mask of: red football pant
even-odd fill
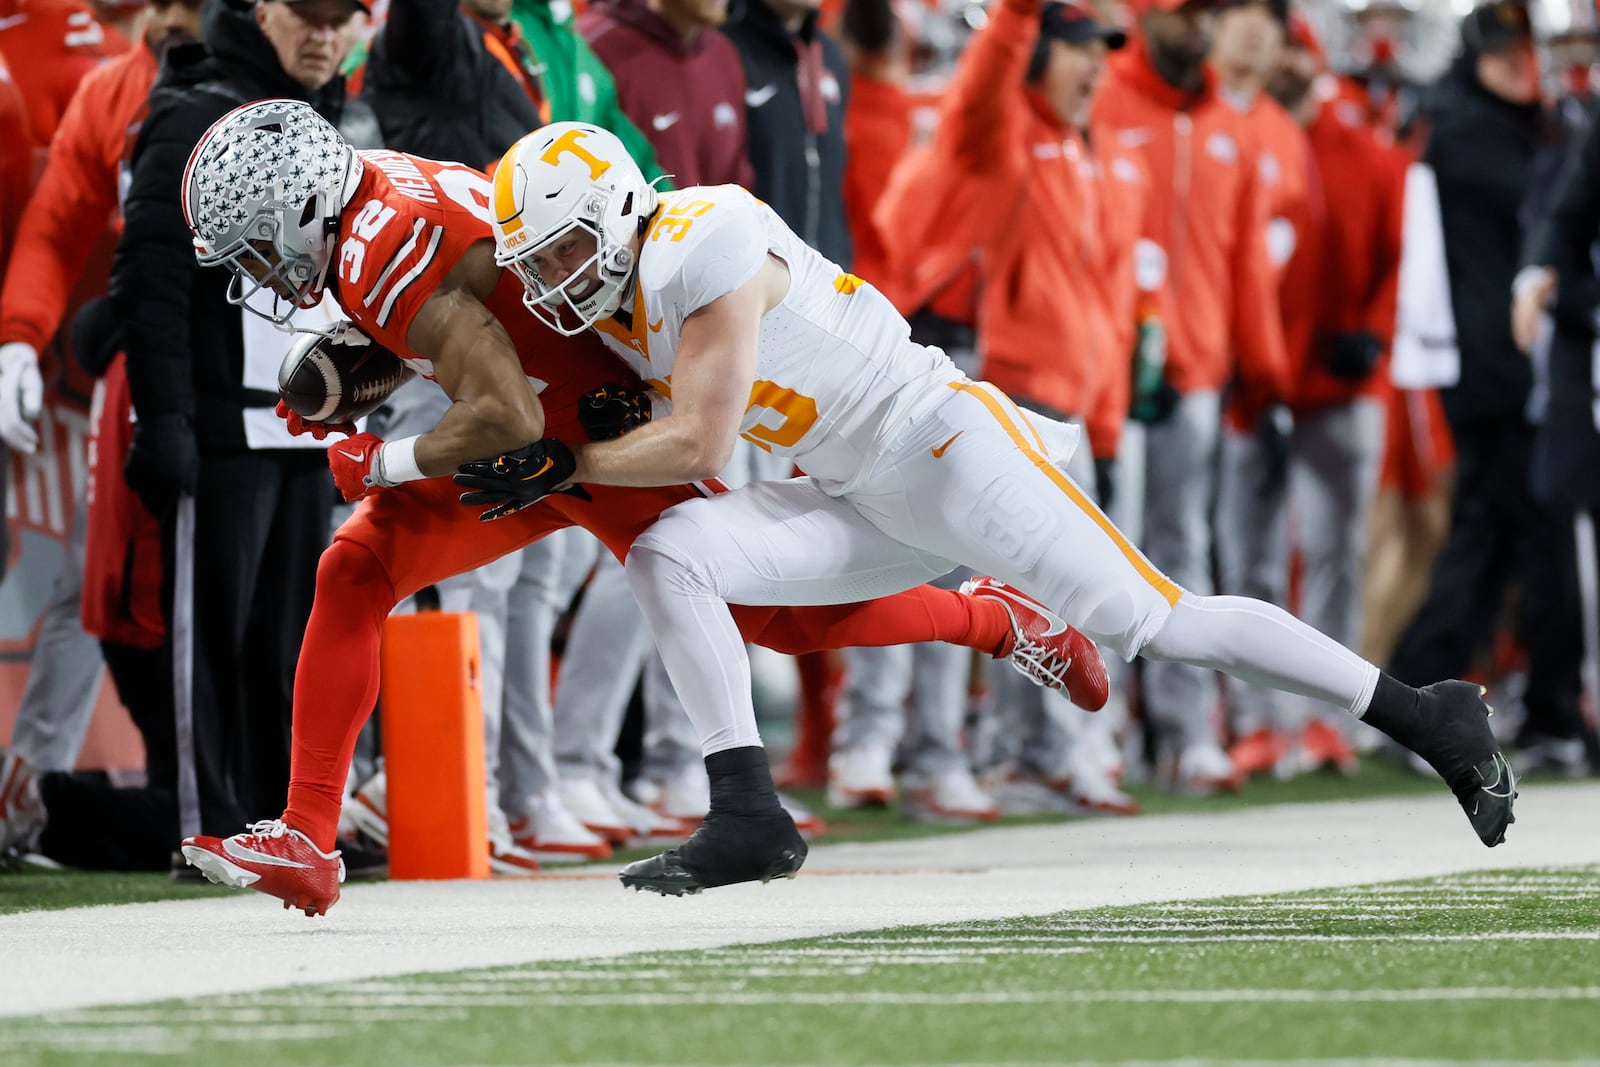
[[[458,503],[459,489],[446,477],[382,489],[365,499],[341,528],[319,562],[315,599],[296,671],[290,785],[284,820],[326,850],[334,847],[346,779],[356,740],[378,697],[381,627],[399,601],[421,589],[510,553],[557,529],[578,524],[596,535],[621,560],[631,544],[665,509],[699,494],[693,486],[650,488],[591,487],[592,503],[563,493],[494,523],[479,523],[476,510]],[[732,606],[744,639],[789,654],[836,648],[944,640],[1003,656],[1013,641],[1010,618],[1000,603],[925,586],[867,603],[798,608]]]

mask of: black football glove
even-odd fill
[[[651,399],[646,391],[609,383],[582,396],[578,405],[578,419],[590,441],[612,440],[650,421],[652,414]]]
[[[1381,358],[1383,350],[1382,342],[1372,334],[1364,331],[1332,334],[1328,338],[1326,365],[1329,373],[1342,381],[1354,383],[1364,381],[1372,372]]]
[[[535,503],[554,492],[565,492],[589,501],[592,497],[578,484],[559,489],[576,470],[576,459],[570,448],[557,439],[546,438],[500,456],[492,461],[462,464],[454,478],[456,484],[472,491],[461,494],[460,501],[466,505],[490,505],[480,513],[479,520],[486,522],[513,514]]]
[[[195,433],[187,416],[171,413],[138,418],[134,424],[131,446],[125,461],[124,474],[127,485],[140,497],[153,515],[160,516],[183,495],[195,495],[200,461]]]
[[[1107,513],[1112,508],[1116,490],[1115,475],[1115,458],[1094,457],[1094,467],[1095,485],[1098,507]]]
[[[1271,405],[1262,415],[1256,436],[1261,448],[1263,465],[1262,474],[1256,490],[1262,499],[1275,498],[1283,493],[1287,483],[1293,425],[1293,417],[1287,407],[1280,403]]]

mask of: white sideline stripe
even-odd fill
[[[340,904],[326,917],[309,920],[250,890],[222,897],[0,915],[0,1017],[223,994],[240,994],[383,977],[551,962],[722,948],[917,925],[1000,920],[1105,907],[1309,891],[1325,894],[1380,881],[1445,877],[1470,880],[1475,871],[1600,865],[1600,834],[1594,833],[1593,813],[1600,808],[1600,783],[1543,785],[1523,795],[1507,847],[1483,849],[1446,790],[1399,798],[1253,808],[1232,813],[1175,815],[1006,827],[893,842],[816,846],[809,862],[818,869],[866,872],[976,868],[960,874],[861,874],[848,878],[801,878],[774,886],[742,885],[675,900],[625,893],[598,868],[593,879],[347,884]]]
[[[1497,902],[1469,902],[1427,903],[1419,899],[1410,901],[1397,900],[1383,907],[1375,906],[1365,901],[1296,901],[1289,903],[1276,901],[1269,905],[1264,903],[1224,904],[1174,904],[1155,909],[1155,914],[1174,914],[1189,916],[1210,914],[1245,913],[1275,919],[1293,913],[1306,911],[1374,915],[1391,914],[1394,907],[1412,911],[1439,911],[1492,910],[1504,905]],[[1130,917],[1129,922],[1141,921]]]
[[[1018,935],[1007,937],[970,937],[959,935],[903,938],[852,937],[835,939],[835,944],[885,946],[898,944],[915,945],[949,945],[967,942],[1017,943],[1044,942],[1068,942],[1080,944],[1107,943],[1131,944],[1139,943],[1306,942],[1356,943],[1367,942],[1409,942],[1436,943],[1499,941],[1600,941],[1600,930],[1569,930],[1565,931],[1487,931],[1464,934],[1312,934],[1285,933],[1166,936],[1158,932],[1147,936],[1131,931],[1125,934],[1111,933],[1089,933],[1079,936]]]
[[[1318,1059],[1222,1059],[1186,1057],[1171,1059],[1052,1061],[1052,1067],[1600,1067],[1600,1060],[1576,1060],[1426,1059],[1389,1057]],[[937,1062],[937,1067],[1038,1067],[1040,1061]],[[540,1067],[660,1067],[655,1063],[615,1063],[597,1064],[586,1061],[581,1065],[544,1064]],[[916,1067],[904,1061],[891,1064],[862,1063],[857,1067]],[[491,1065],[458,1064],[454,1067],[518,1067],[502,1063]],[[835,1067],[831,1064],[797,1064],[790,1067]]]
[[[723,1006],[936,1006],[940,1007],[1132,1004],[1177,1004],[1290,1003],[1331,1004],[1480,1002],[1584,1002],[1600,1000],[1600,987],[1519,987],[1510,986],[1406,989],[1286,989],[983,991],[938,993],[872,991],[836,992],[780,990],[769,992],[734,990],[620,993],[539,993],[540,1008]],[[352,1011],[363,1011],[372,1006],[385,1008],[460,1007],[528,1007],[527,995],[502,991],[492,994],[468,990],[455,996],[447,985],[431,992],[420,986],[368,993],[355,989],[340,992],[339,1002]]]

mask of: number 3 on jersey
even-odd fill
[[[815,400],[769,381],[757,380],[753,385],[747,412],[762,411],[756,424],[740,436],[770,453],[775,447],[790,448],[796,445],[815,424],[818,414]],[[778,415],[783,420],[775,426],[764,425],[762,421],[768,412]]]

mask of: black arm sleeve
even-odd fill
[[[461,8],[455,0],[393,0],[381,33],[387,58],[394,68],[417,85],[437,86],[450,75],[453,63],[460,60],[457,38],[461,32]]]
[[[116,249],[110,281],[110,296],[122,327],[132,403],[141,416],[175,413],[194,418],[196,406],[190,326],[190,294],[197,266],[190,232],[182,214],[180,185],[190,153],[215,116],[179,98],[154,106],[135,145],[130,186],[124,208],[124,230]]]
[[[896,20],[889,0],[846,0],[841,26],[842,37],[867,53],[885,52],[895,39]]]

